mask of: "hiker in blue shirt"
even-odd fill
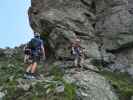
[[[30,64],[26,70],[25,78],[26,76],[26,78],[35,79],[35,74],[37,66],[40,60],[40,59],[42,55],[44,60],[45,58],[45,51],[44,47],[43,40],[40,39],[40,34],[36,34],[35,32],[34,37],[35,38],[32,38],[28,44],[28,48],[30,49],[29,53],[30,51],[29,55],[30,57],[29,56],[30,62]]]

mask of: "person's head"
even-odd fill
[[[75,47],[80,45],[80,39],[76,38],[75,40],[74,38],[74,42],[73,40],[71,44],[73,46],[71,47]]]
[[[78,38],[76,38],[75,42],[80,42],[80,39]]]
[[[78,38],[76,38],[75,41],[76,44],[80,44],[80,39]]]
[[[40,34],[36,33],[34,33],[34,37],[36,38],[40,38]]]

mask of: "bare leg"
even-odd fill
[[[32,66],[31,73],[35,73],[37,65],[37,62],[34,62]]]
[[[76,66],[77,68],[78,64],[78,58],[75,58],[74,62],[74,66]]]
[[[26,70],[26,72],[30,73],[29,72],[31,71],[32,65],[31,63]]]
[[[83,69],[84,59],[84,57],[82,55],[80,58],[80,63],[81,69]]]
[[[76,57],[74,61],[74,66],[75,66],[77,71],[80,71],[79,66],[79,59],[80,61],[79,57]]]

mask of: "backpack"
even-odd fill
[[[37,45],[36,40],[34,38],[30,40],[28,44],[30,49],[36,49]]]
[[[31,50],[28,45],[27,43],[24,47],[24,54],[26,55],[30,55],[31,54]]]
[[[36,38],[32,38],[29,42],[28,44],[30,49],[31,49],[31,54],[37,54],[38,56],[42,56],[42,52],[41,48],[42,42],[40,39]]]
[[[32,38],[30,42],[29,40],[28,46],[29,44],[29,48],[32,50],[36,50],[34,49],[38,48],[38,44],[39,44],[37,40],[34,38],[33,39]]]

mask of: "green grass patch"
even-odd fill
[[[112,85],[115,89],[118,94],[119,94],[120,100],[130,100],[130,99],[133,94],[133,80],[128,74],[124,73],[115,73],[107,71],[103,71],[102,74],[102,75],[106,77],[106,79],[108,79],[111,83]]]
[[[25,68],[24,67],[22,51],[21,52],[20,54],[19,52],[16,54],[12,56],[14,57],[10,58],[6,57],[0,58],[0,86],[4,87],[2,88],[3,92],[6,92],[6,96],[5,96],[4,100],[75,100],[76,94],[76,86],[72,84],[66,82],[63,78],[64,74],[62,70],[57,66],[55,66],[51,67],[50,71],[50,75],[53,76],[52,80],[48,81],[43,80],[45,81],[38,82],[27,91],[17,87],[18,83],[17,79],[22,78],[24,73]],[[61,85],[64,86],[64,92],[60,93],[57,93],[56,90],[57,87]],[[43,65],[39,65],[40,69],[38,70],[44,70],[44,69]],[[43,72],[44,71],[40,72],[43,73]]]

